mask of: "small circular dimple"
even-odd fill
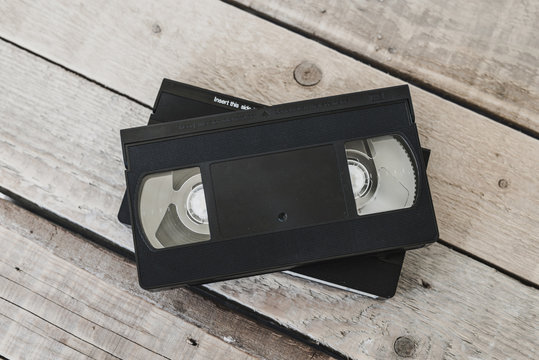
[[[397,355],[401,357],[404,357],[409,358],[414,356],[415,354],[416,348],[416,344],[414,340],[406,336],[402,336],[402,337],[397,338],[394,344],[394,349]]]
[[[294,78],[300,85],[305,86],[313,86],[317,84],[321,81],[322,76],[322,72],[320,68],[315,64],[311,62],[305,61],[297,66],[294,71]]]
[[[507,188],[509,186],[509,182],[505,179],[500,179],[498,182],[498,186],[503,189]]]
[[[158,32],[159,34],[162,30],[159,24],[158,25],[157,23],[152,25],[152,32],[157,34]]]
[[[287,220],[287,216],[288,217],[286,212],[282,212],[278,214],[278,217],[277,217],[280,222],[285,222]]]

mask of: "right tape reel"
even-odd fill
[[[383,212],[411,207],[415,202],[417,186],[417,177],[415,164],[409,148],[401,137],[397,135],[390,135],[352,141],[345,143],[346,154],[351,182],[358,214],[363,215]]]

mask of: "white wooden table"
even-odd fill
[[[378,359],[516,359],[537,358],[539,351],[539,41],[538,1],[441,1],[330,1],[242,0],[230,4],[214,0],[116,1],[0,1],[0,191],[7,196],[0,200],[0,358],[122,358],[325,359],[329,358]],[[146,124],[161,79],[165,77],[263,103],[274,104],[406,83],[410,84],[422,144],[432,150],[428,173],[440,230],[441,242],[407,254],[397,295],[388,301],[374,300],[278,273],[150,294],[138,287],[132,256],[133,245],[130,230],[115,220],[124,186],[119,129]],[[294,68],[307,61],[319,68],[322,79],[314,86],[302,86],[294,77]]]

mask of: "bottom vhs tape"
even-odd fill
[[[305,263],[375,251],[418,247],[437,239],[437,231],[407,87],[398,87],[242,112],[126,130],[122,134],[140,283],[146,289],[216,280],[288,268]],[[195,264],[191,256],[200,257]]]

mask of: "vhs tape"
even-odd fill
[[[209,281],[289,268],[300,264],[381,250],[418,247],[437,239],[437,231],[414,122],[409,94],[405,86],[278,106],[241,113],[234,113],[122,131],[122,139],[127,167],[127,177],[140,282],[145,289]],[[200,256],[197,268],[193,256]],[[388,228],[392,229],[395,237],[391,238]]]
[[[333,260],[297,267],[287,272],[288,274],[349,291],[372,297],[388,298],[393,296],[396,291],[405,254],[404,249],[387,252],[354,256],[349,258]],[[240,110],[247,110],[264,107],[264,105],[167,79],[163,79],[149,122],[151,124],[186,119],[201,116]],[[117,216],[120,222],[130,225],[130,215],[125,193]],[[425,165],[427,164],[430,151],[422,148]]]
[[[395,251],[364,255],[360,255],[345,259],[332,260],[314,264],[297,267],[287,273],[291,275],[300,277],[349,291],[373,297],[389,298],[395,294],[405,254],[405,250],[395,250]],[[265,106],[227,95],[166,79],[164,78],[154,105],[154,111],[150,118],[149,124],[185,119],[193,117],[238,110],[248,110]],[[123,223],[130,224],[130,216],[125,193],[117,218]],[[426,165],[430,153],[428,149],[423,149],[423,157]]]

